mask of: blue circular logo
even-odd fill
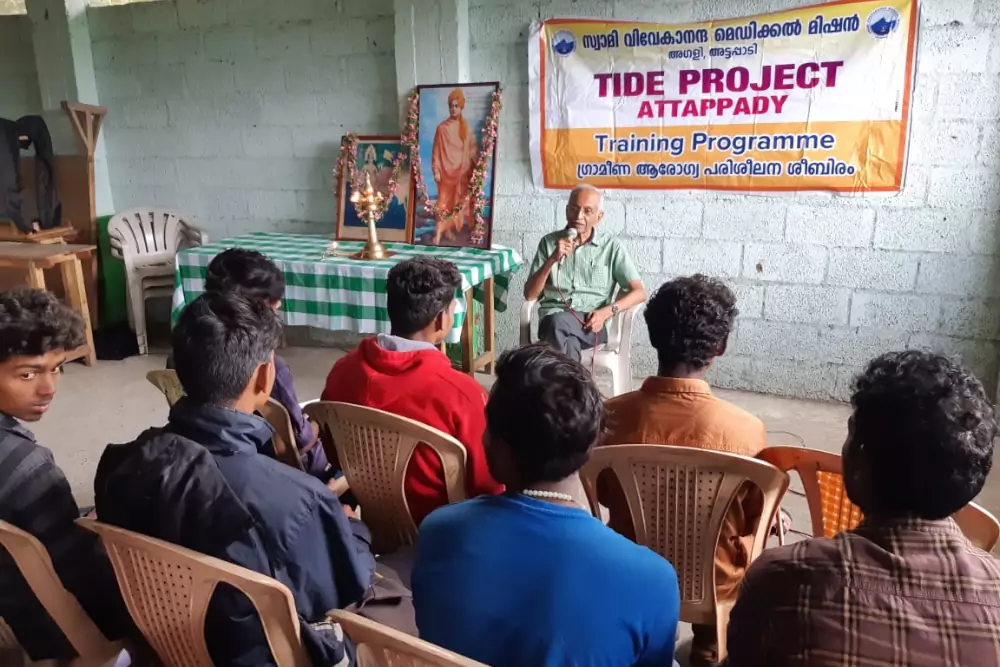
[[[576,47],[576,39],[572,32],[565,30],[559,30],[554,34],[553,39],[552,48],[555,53],[560,56],[565,57],[573,53]]]
[[[881,7],[871,12],[868,17],[866,24],[867,29],[870,34],[877,39],[882,39],[887,37],[897,30],[900,23],[900,14],[898,10],[892,7]]]

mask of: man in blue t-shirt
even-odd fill
[[[677,574],[667,560],[610,530],[578,503],[578,471],[603,428],[604,412],[601,396],[585,367],[542,344],[505,353],[497,364],[497,377],[487,407],[486,455],[492,476],[508,488],[506,495],[481,497],[435,510],[421,524],[412,583],[417,624],[421,638],[494,667],[663,666],[672,664],[679,609]]]

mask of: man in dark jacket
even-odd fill
[[[353,653],[337,627],[318,629],[307,624],[323,621],[326,611],[359,602],[373,581],[375,562],[370,550],[370,533],[319,480],[257,452],[274,433],[266,421],[253,414],[268,400],[274,380],[274,351],[280,339],[280,321],[267,305],[233,294],[207,293],[187,306],[173,333],[173,350],[177,373],[187,395],[172,408],[167,426],[144,432],[134,444],[109,446],[101,460],[95,483],[98,515],[103,521],[174,542],[276,578],[290,589],[303,624],[303,640],[315,665],[348,665]],[[255,613],[242,595],[225,587],[214,595],[207,622],[209,649],[216,666],[274,664]]]
[[[108,639],[119,639],[132,628],[131,623],[118,592],[112,569],[96,538],[74,524],[80,513],[66,477],[56,464],[50,451],[36,443],[33,434],[21,424],[40,420],[54,399],[67,353],[84,343],[83,321],[78,314],[60,304],[52,294],[39,290],[0,291],[0,519],[33,535],[46,547],[60,581],[78,600]],[[75,651],[36,597],[8,553],[0,547],[0,613],[32,660],[66,660],[76,657]]]

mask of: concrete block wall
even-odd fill
[[[109,110],[104,129],[115,206],[119,210],[138,205],[172,206],[191,213],[214,239],[259,230],[333,233],[336,215],[331,173],[342,135],[351,130],[365,134],[398,134],[398,114],[393,47],[392,0],[169,0],[160,2],[89,8],[88,12],[99,98]]]
[[[27,114],[40,113],[42,106],[39,89],[32,43],[32,29],[30,21],[26,15],[0,15],[0,118],[16,119]]]
[[[881,352],[909,347],[927,347],[960,356],[992,391],[996,384],[1000,333],[1000,79],[1000,4],[995,0],[923,0],[910,159],[905,190],[899,197],[855,199],[812,194],[781,198],[736,196],[696,192],[637,193],[608,191],[603,232],[623,236],[650,289],[672,276],[701,272],[724,278],[737,290],[741,315],[727,353],[713,370],[712,379],[719,386],[819,399],[846,399],[853,378],[868,360]],[[541,235],[562,225],[565,193],[539,190],[532,185],[528,160],[527,37],[531,19],[571,16],[679,22],[738,16],[815,3],[811,0],[470,0],[472,79],[502,81],[506,95],[500,131],[496,241],[518,248],[530,262]],[[510,309],[498,321],[502,348],[517,343],[517,316],[526,270],[513,283]],[[636,375],[655,373],[657,363],[642,321],[633,347]]]

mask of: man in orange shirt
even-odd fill
[[[738,407],[713,396],[705,377],[715,359],[725,353],[729,335],[738,312],[734,293],[720,281],[701,275],[671,280],[661,286],[646,306],[645,315],[651,343],[658,353],[658,375],[645,380],[641,389],[609,400],[606,405],[609,415],[609,432],[603,444],[657,444],[697,447],[752,457],[766,445],[765,427],[760,420]],[[748,552],[752,545],[751,530],[761,516],[763,495],[753,487],[743,488],[731,507],[724,523],[716,556],[716,581],[718,598],[723,601],[734,597],[748,565]],[[599,479],[598,495],[611,514],[610,527],[632,538],[624,495],[614,479],[608,476]],[[717,664],[716,630],[713,625],[694,625],[690,665],[697,667]]]

